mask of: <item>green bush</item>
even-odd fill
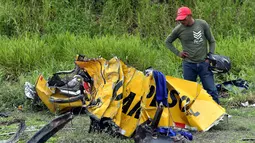
[[[188,6],[193,10],[193,16],[196,18],[201,18],[206,20],[211,26],[216,37],[220,36],[227,37],[235,35],[240,35],[242,39],[253,35],[255,31],[253,24],[255,21],[255,14],[253,11],[255,8],[255,1],[239,0],[238,1],[228,0],[221,1],[217,0],[206,1],[202,0],[196,0],[182,1],[184,0],[175,1],[165,0],[167,1],[157,0],[121,0],[117,1],[113,0],[60,0],[55,1],[47,0],[15,0],[11,1],[5,0],[0,1],[0,34],[10,36],[21,36],[27,33],[36,33],[40,35],[64,33],[69,32],[77,34],[83,34],[92,36],[132,34],[147,38],[153,37],[162,40],[168,35],[176,24],[175,20],[177,8],[183,5]]]
[[[126,63],[142,71],[151,66],[167,75],[182,78],[181,60],[173,54],[165,47],[164,40],[166,37],[176,25],[175,20],[177,8],[183,5],[188,6],[193,10],[194,17],[204,19],[209,23],[217,41],[216,53],[229,56],[232,62],[232,68],[230,74],[219,75],[215,75],[217,83],[228,80],[233,80],[241,77],[251,83],[255,81],[255,77],[254,72],[255,68],[254,39],[252,35],[255,33],[255,29],[253,25],[255,22],[255,14],[252,9],[255,9],[255,2],[246,0],[238,0],[234,1],[230,0],[221,1],[217,0],[206,1],[202,0],[176,1],[164,0],[122,0],[118,1],[110,0],[58,0],[54,1],[48,0],[1,0],[0,5],[0,41],[1,45],[0,52],[0,84],[1,88],[0,95],[0,99],[1,108],[15,106],[25,101],[23,94],[23,86],[25,81],[29,81],[33,83],[37,77],[41,73],[47,77],[53,73],[62,70],[69,70],[73,68],[74,57],[78,54],[83,54],[91,58],[95,58],[101,56],[107,59],[117,56]],[[175,44],[179,49],[181,44],[177,41]],[[251,85],[252,93],[252,96],[255,88]]]
[[[13,105],[11,104],[23,103],[24,99],[23,86],[26,80],[27,81],[34,83],[39,74],[43,74],[46,78],[50,76],[55,72],[65,70],[70,70],[74,68],[74,59],[77,54],[83,54],[89,58],[95,58],[100,56],[108,60],[113,57],[116,56],[126,63],[142,71],[151,66],[155,69],[160,71],[167,75],[182,78],[181,59],[176,56],[165,47],[164,42],[160,40],[150,39],[144,40],[137,36],[130,36],[126,35],[120,36],[112,36],[96,37],[90,38],[90,36],[77,36],[66,32],[65,34],[49,35],[41,37],[36,35],[22,38],[12,38],[0,37],[0,43],[2,43],[0,50],[0,72],[1,100],[3,107]],[[238,36],[230,38],[219,39],[217,43],[216,53],[229,56],[232,62],[232,68],[229,74],[216,75],[216,82],[220,83],[224,81],[240,78],[247,80],[250,83],[254,82],[255,78],[254,72],[255,68],[254,64],[255,58],[253,47],[254,39],[250,38],[243,40]],[[180,44],[176,41],[177,48],[180,48]]]

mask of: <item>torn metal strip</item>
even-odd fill
[[[25,120],[19,119],[15,119],[15,120],[10,122],[2,123],[2,125],[4,124],[8,126],[9,125],[16,123],[19,123],[19,125],[18,129],[14,135],[10,138],[7,140],[0,141],[0,143],[15,143],[19,140],[19,136],[22,134],[26,127],[25,122]]]
[[[68,112],[54,119],[38,131],[27,143],[43,143],[47,141],[47,140],[61,129],[70,121],[73,119],[73,114],[70,112]]]

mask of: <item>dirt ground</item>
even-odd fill
[[[216,126],[212,127],[209,131],[205,132],[192,132],[193,136],[193,142],[200,143],[230,143],[251,142],[255,142],[255,107],[248,107],[244,108],[226,109],[231,116],[231,118],[226,118]],[[104,143],[108,142],[119,143],[117,142],[126,143],[131,143],[135,142],[131,139],[121,139],[113,137],[105,133],[88,133],[89,123],[90,125],[90,118],[86,115],[80,115],[74,117],[74,119],[70,122],[61,130],[49,139],[47,142],[52,143],[61,143],[65,142],[69,143],[78,142]],[[6,118],[0,117],[0,121],[2,122],[14,119],[15,118],[20,118],[25,119],[26,123],[26,130],[21,135],[18,142],[21,143],[26,142],[41,128],[50,121],[56,117],[56,116],[48,112],[36,112],[32,113],[23,111],[24,112],[17,111],[8,113],[10,117]],[[17,126],[13,125],[9,126],[4,126],[0,124],[0,142],[9,138],[12,134],[7,135],[10,133],[15,132]]]

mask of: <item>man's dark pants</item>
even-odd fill
[[[214,81],[213,73],[212,72],[209,68],[209,63],[205,62],[206,61],[199,63],[192,63],[184,61],[183,61],[182,65],[183,69],[183,75],[185,80],[193,81],[196,82],[197,80],[197,76],[199,76],[202,83],[203,87],[212,97],[215,102],[219,104],[218,94]]]

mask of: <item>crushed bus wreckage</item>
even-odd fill
[[[169,135],[169,129],[184,129],[202,131],[206,131],[218,123],[226,114],[225,109],[216,103],[208,93],[203,88],[200,84],[182,79],[164,75],[160,72],[151,68],[146,70],[144,73],[126,64],[116,57],[109,60],[102,58],[88,59],[81,55],[76,57],[74,70],[70,71],[64,71],[55,73],[47,81],[41,74],[38,78],[34,87],[30,84],[26,82],[25,89],[26,96],[33,99],[38,98],[43,102],[52,113],[66,113],[77,107],[84,107],[91,119],[91,126],[95,123],[102,123],[106,121],[117,128],[116,132],[126,137],[137,137],[135,134],[144,133],[144,125],[149,126],[151,130]],[[140,137],[134,139],[138,142],[142,142],[146,139]]]

